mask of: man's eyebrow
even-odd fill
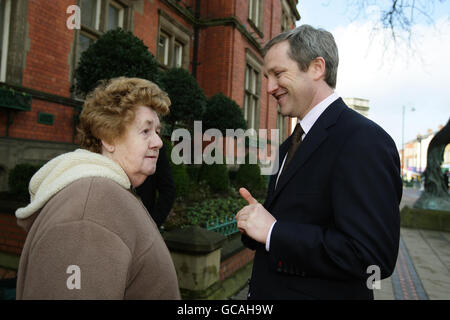
[[[272,67],[268,69],[264,69],[263,75],[267,78],[268,74],[273,73],[275,68],[273,67]]]

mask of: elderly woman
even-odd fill
[[[79,130],[81,149],[58,156],[47,163],[34,175],[30,182],[31,203],[27,207],[16,210],[18,221],[28,232],[19,265],[17,287],[17,299],[179,299],[180,295],[174,266],[167,248],[154,222],[142,204],[130,190],[140,185],[149,175],[153,174],[162,142],[159,136],[160,125],[158,114],[167,114],[170,103],[168,96],[153,83],[142,79],[121,77],[102,84],[87,97],[80,118]]]

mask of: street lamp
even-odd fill
[[[406,107],[404,104],[402,107],[402,167],[401,174],[403,179],[404,174],[405,162],[405,148],[404,139],[405,115],[405,111]],[[411,110],[409,111],[414,112],[415,110],[415,108],[413,107],[409,109]]]

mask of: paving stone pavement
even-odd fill
[[[450,300],[450,232],[446,232],[416,229],[401,228],[400,232],[401,236],[399,253],[395,270],[391,277],[381,280],[380,289],[374,289],[374,300]],[[402,199],[401,208],[405,205],[411,206],[420,195],[420,191],[416,189],[405,188]],[[229,299],[238,300],[247,300],[248,285]]]

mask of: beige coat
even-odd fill
[[[70,179],[60,191],[50,195],[44,206],[32,214],[26,209],[15,213],[20,218],[17,222],[29,232],[21,255],[18,273],[17,290],[17,299],[179,299],[180,295],[174,266],[169,252],[154,222],[140,201],[116,179],[99,177],[95,176]],[[33,179],[29,189],[33,196],[32,186]],[[29,206],[38,200],[39,194]],[[48,189],[53,188],[47,184]]]

